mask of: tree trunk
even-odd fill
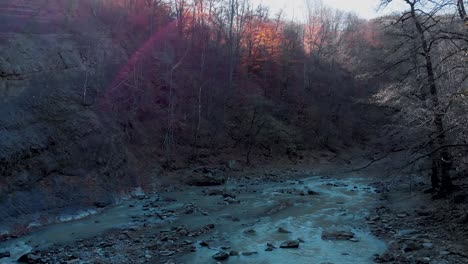
[[[434,122],[433,133],[439,135],[436,139],[433,147],[437,149],[446,145],[445,140],[443,114],[440,108],[440,104],[438,92],[431,54],[431,50],[425,35],[425,31],[416,13],[415,3],[408,0],[404,0],[411,6],[411,15],[417,31],[418,31],[425,61],[425,66],[429,85],[432,104],[432,110],[434,117]],[[441,195],[447,194],[452,188],[452,184],[449,171],[450,169],[450,156],[447,149],[443,148],[441,150],[431,155],[432,161],[432,171],[431,180],[433,189],[437,191]]]

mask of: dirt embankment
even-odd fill
[[[390,182],[384,182],[379,186],[382,193],[381,203],[367,221],[372,227],[373,233],[387,241],[388,245],[387,252],[377,257],[376,261],[380,263],[445,263],[449,264],[468,263],[468,254],[466,250],[468,246],[468,218],[466,205],[468,201],[468,186],[465,181],[460,179],[455,181],[459,189],[447,198],[436,200],[432,199],[432,195],[424,192],[430,187],[427,178],[415,176],[394,179]]]

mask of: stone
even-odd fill
[[[7,258],[11,256],[10,252],[8,251],[4,251],[6,252],[0,252],[0,259],[3,258]]]
[[[319,195],[319,193],[312,190],[307,190],[307,194],[310,195]]]
[[[271,243],[267,243],[267,249],[266,247],[265,251],[273,251],[276,247]]]
[[[291,232],[282,227],[279,227],[278,230],[279,233],[291,233]]]
[[[335,231],[323,231],[322,234],[321,238],[324,240],[349,240],[355,237],[355,234],[349,231],[339,231],[333,230]]]
[[[228,253],[224,252],[219,252],[212,256],[213,259],[220,261],[226,260],[228,259],[230,255]]]
[[[432,211],[428,210],[415,210],[415,213],[419,216],[428,216],[432,215]]]
[[[165,250],[167,251],[161,251],[159,254],[162,256],[171,256],[175,254],[177,252],[173,251]]]
[[[40,256],[33,254],[23,254],[17,261],[17,262],[22,263],[27,263],[32,264],[37,263],[41,263],[42,261]]]
[[[378,256],[374,259],[374,262],[379,263],[385,263],[390,262],[395,260],[395,257],[391,254],[387,252],[385,253],[384,253]]]
[[[258,254],[258,252],[254,251],[249,251],[247,252],[242,252],[242,255],[245,256],[250,256],[256,254]]]
[[[239,252],[233,250],[229,252],[229,255],[232,256],[238,256],[239,254]]]
[[[227,197],[223,200],[227,203],[230,204],[237,204],[241,202],[231,197]]]
[[[409,216],[409,214],[405,212],[403,212],[396,215],[398,218],[405,218]]]
[[[298,248],[299,246],[299,241],[297,240],[289,240],[287,241],[286,241],[282,243],[281,242],[280,248]]]
[[[420,257],[416,259],[416,263],[419,264],[429,264],[431,262],[431,258],[427,257]]]
[[[246,234],[251,235],[255,235],[256,233],[257,232],[253,229],[246,229],[248,230],[244,230],[243,233]]]
[[[425,243],[423,243],[423,247],[427,249],[432,249],[434,247],[433,244],[434,243],[427,242]]]
[[[223,190],[217,189],[211,189],[205,192],[208,196],[218,196],[218,195],[220,196],[224,194]]]
[[[194,174],[187,180],[187,184],[189,185],[196,186],[217,186],[222,185],[225,183],[225,179],[223,173],[220,171],[210,169],[206,168],[204,168],[200,170],[194,170],[195,174]]]
[[[423,248],[423,245],[420,244],[415,242],[410,242],[406,243],[403,247],[403,249],[405,252],[409,252],[419,250]]]
[[[205,240],[202,241],[198,244],[203,247],[208,247],[209,245],[209,243]]]

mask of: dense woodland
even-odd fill
[[[212,1],[106,1],[102,0],[68,6],[70,21],[81,12],[88,12],[111,27],[109,32],[117,39],[124,39],[130,34],[137,44],[134,54],[111,84],[96,93],[84,93],[83,102],[97,102],[108,111],[117,112],[132,139],[138,141],[139,136],[132,133],[131,128],[136,120],[151,130],[152,138],[164,149],[165,161],[168,165],[182,153],[188,160],[197,160],[204,150],[239,151],[248,164],[252,162],[252,155],[271,157],[288,155],[294,161],[301,158],[299,151],[326,149],[334,151],[370,144],[384,155],[403,151],[410,155],[406,168],[422,162],[423,170],[430,174],[434,190],[445,193],[451,190],[450,173],[464,174],[466,141],[467,40],[466,29],[467,18],[464,1],[430,1],[408,0],[406,12],[367,21],[351,14],[329,8],[322,1],[309,1],[302,22],[287,20],[282,13],[271,14],[266,7],[252,5],[244,0]],[[382,9],[391,1],[383,1]],[[379,154],[371,160],[379,160]]]
[[[326,0],[305,0],[306,8],[292,18],[283,12],[271,12],[267,5],[255,5],[246,0],[0,0],[0,261],[22,261],[26,263],[79,263],[83,260],[99,263],[201,263],[239,258],[244,263],[431,263],[467,263],[466,246],[468,215],[468,29],[467,0],[377,0],[384,15],[369,20],[328,6]],[[392,14],[385,10],[396,1],[406,8]],[[60,223],[30,236],[22,236],[50,224]],[[271,250],[301,249],[274,255]],[[77,225],[61,223],[86,218]],[[61,243],[80,243],[76,246],[57,246]],[[341,240],[331,248],[328,240]]]

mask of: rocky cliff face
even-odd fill
[[[35,2],[36,8],[31,1],[9,1],[14,3],[0,3],[0,36],[0,220],[0,226],[10,224],[11,220],[23,215],[52,209],[57,210],[67,207],[110,203],[114,192],[134,185],[129,169],[128,154],[123,143],[123,136],[119,127],[113,120],[109,111],[101,111],[99,99],[101,93],[120,64],[126,60],[126,51],[113,41],[105,31],[91,28],[84,32],[72,27],[68,28],[54,26],[59,18],[37,15],[39,1]]]

